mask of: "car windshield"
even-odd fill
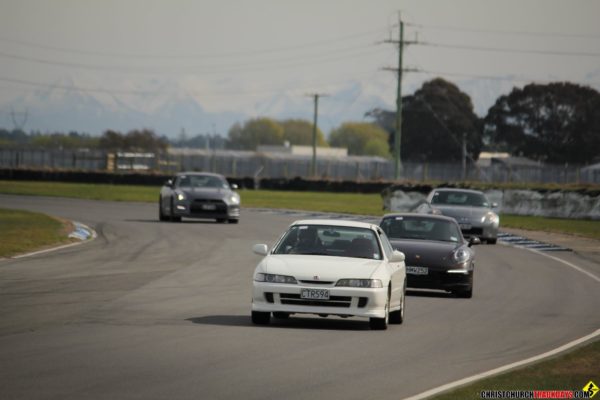
[[[335,256],[359,258],[373,259],[378,260],[382,259],[380,247],[374,233],[371,229],[363,228],[339,226],[319,225],[294,225],[286,232],[273,252],[275,254],[294,254],[317,255]]]
[[[482,193],[478,193],[457,191],[438,191],[434,193],[431,204],[464,206],[481,207],[489,207],[489,203],[486,197]]]
[[[452,242],[459,242],[461,236],[459,228],[454,223],[444,220],[425,217],[413,216],[407,217],[405,216],[385,217],[381,223],[381,227],[390,239],[411,239],[430,240]]]
[[[209,175],[182,175],[177,178],[176,187],[197,188],[228,188],[228,184],[218,177]]]

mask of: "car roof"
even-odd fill
[[[298,220],[292,223],[290,226],[299,225],[327,225],[347,227],[353,227],[371,229],[376,229],[377,225],[372,224],[358,221],[342,220],[326,219],[309,219],[307,220]]]
[[[442,220],[452,222],[456,222],[455,218],[437,214],[432,214],[410,213],[389,213],[384,215],[382,219],[386,218],[395,217],[420,217],[435,220]]]
[[[177,176],[192,175],[211,176],[222,178],[224,178],[224,176],[220,174],[208,172],[188,171],[190,172],[180,172],[175,175]]]
[[[471,189],[455,188],[435,188],[437,189],[433,189],[432,192],[439,191],[450,191],[459,192],[472,193],[483,194],[483,192],[481,191]]]

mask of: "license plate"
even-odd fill
[[[472,226],[471,224],[459,224],[461,230],[469,230],[473,227]]]
[[[428,275],[428,268],[426,267],[406,266],[406,272],[407,274],[420,275]]]
[[[301,289],[301,298],[304,299],[329,300],[329,290],[323,289]]]
[[[216,210],[216,205],[212,204],[204,204],[200,207],[204,210]]]

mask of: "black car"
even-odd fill
[[[210,173],[190,172],[181,172],[165,183],[160,192],[159,203],[159,221],[181,221],[181,217],[215,219],[220,222],[238,223],[240,216],[240,195],[234,191],[238,186],[230,185],[223,175]]]
[[[477,237],[472,237],[468,242],[464,239],[459,226],[455,219],[443,216],[405,213],[407,214],[389,214],[384,216],[380,223],[381,227],[387,235],[394,248],[405,254],[405,259],[408,287],[428,289],[439,289],[451,292],[459,297],[472,298],[475,251],[470,246],[481,243]]]

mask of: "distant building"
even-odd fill
[[[282,154],[288,154],[298,156],[312,156],[313,149],[312,146],[298,145],[291,145],[287,144],[281,146],[277,145],[259,145],[257,148],[257,153],[262,153],[269,154],[273,153]],[[316,152],[318,157],[348,157],[348,152],[347,148],[331,147],[317,147]]]

